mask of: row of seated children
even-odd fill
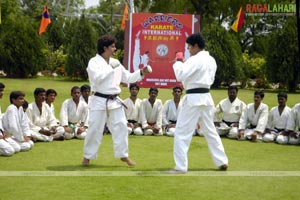
[[[75,138],[84,139],[85,137],[88,126],[88,106],[85,100],[79,100],[82,98],[80,88],[75,85],[71,90],[71,94],[72,98],[65,100],[62,105],[60,113],[60,122],[55,118],[53,102],[57,94],[55,90],[51,89],[46,91],[44,88],[36,88],[34,91],[34,95],[35,101],[26,106],[26,101],[24,100],[25,94],[20,91],[13,91],[10,95],[10,101],[11,103],[4,114],[1,113],[0,124],[0,155],[4,155],[9,156],[16,152],[30,150],[33,146],[33,141],[45,141],[50,142],[54,140],[61,140]],[[5,85],[0,82],[0,98],[2,98]],[[46,102],[46,96],[48,97]]]
[[[238,93],[238,89],[235,85],[228,88],[228,97],[220,101],[215,108],[215,122],[216,128],[221,136],[226,136],[230,138],[242,140],[247,139],[254,141],[275,142],[282,144],[299,144],[300,104],[296,104],[293,109],[289,108],[286,104],[288,97],[286,93],[282,92],[278,93],[277,97],[278,101],[278,106],[276,106],[269,111],[268,106],[262,102],[265,93],[261,90],[254,91],[254,102],[247,105],[237,97]],[[182,88],[178,86],[173,88],[173,98],[166,101],[163,105],[161,100],[156,98],[159,91],[155,88],[150,88],[149,93],[149,97],[142,100],[137,97],[140,88],[135,84],[131,84],[129,88],[131,96],[124,101],[128,108],[125,111],[128,121],[128,133],[138,135],[161,135],[174,136],[176,125],[177,116],[183,100],[181,100]],[[201,131],[201,125],[197,123],[196,132],[200,135],[204,135]]]

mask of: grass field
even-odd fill
[[[173,138],[162,136],[164,137],[129,136],[129,143],[130,155],[137,163],[137,167],[129,168],[123,163],[113,157],[112,140],[110,135],[105,135],[99,152],[98,159],[92,162],[90,167],[81,167],[83,140],[58,141],[47,143],[37,142],[31,151],[16,154],[11,157],[0,157],[0,200],[20,199],[24,200],[47,199],[143,199],[151,200],[166,199],[206,199],[210,200],[221,199],[244,199],[248,200],[267,199],[299,199],[298,186],[300,182],[300,161],[299,150],[300,146],[280,145],[273,143],[254,143],[246,141],[238,141],[222,138],[225,149],[229,159],[229,170],[225,172],[217,171],[211,160],[205,139],[196,135],[193,139],[189,153],[189,173],[185,175],[170,175],[165,172],[174,167],[173,154]],[[26,94],[26,98],[29,102],[33,101],[33,91],[35,87],[55,88],[59,94],[55,103],[57,115],[63,100],[70,97],[70,88],[75,85],[81,86],[85,82],[71,82],[54,80],[34,79],[19,80],[5,79],[0,79],[6,86],[4,97],[0,102],[3,113],[8,105],[8,97],[11,90],[23,90]],[[253,90],[239,90],[239,97],[247,103],[253,102]],[[266,92],[265,102],[271,107],[276,105],[276,92]],[[216,103],[227,96],[226,90],[212,90],[212,95]],[[171,97],[171,89],[161,89],[158,97],[164,101]],[[300,100],[300,94],[290,94],[287,103],[291,107]],[[148,89],[141,89],[140,98],[147,98]],[[127,97],[129,93],[127,89],[123,87],[122,98]]]

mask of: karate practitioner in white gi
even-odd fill
[[[25,95],[23,92],[19,91],[13,91],[10,95],[10,100],[11,104],[8,107],[4,115],[3,116],[2,121],[3,127],[5,132],[7,132],[12,135],[12,139],[16,142],[17,142],[21,149],[21,151],[27,151],[31,149],[34,145],[33,141],[31,141],[32,133],[32,132],[29,127],[29,123],[26,115],[24,112],[22,105],[24,101],[24,97]]]
[[[80,100],[82,100],[88,104],[88,102],[91,92],[91,87],[89,85],[85,84],[81,86],[80,89],[81,93]]]
[[[268,121],[265,132],[263,136],[263,141],[266,142],[273,142],[276,138],[276,137],[280,135],[285,136],[288,130],[288,124],[289,120],[292,120],[292,109],[286,105],[287,99],[287,93],[283,92],[281,92],[277,94],[278,106],[273,107],[269,112],[268,119]]]
[[[163,127],[165,128],[165,132],[167,136],[174,136],[174,135],[176,128],[175,128],[179,111],[181,107],[181,99],[182,91],[183,89],[179,86],[175,86],[173,89],[172,96],[173,94],[173,99],[170,99],[166,101],[163,107]]]
[[[262,103],[263,97],[264,99],[264,93],[262,90],[258,90],[254,92],[254,103],[251,103],[247,105],[243,112],[239,122],[239,132],[237,138],[239,140],[248,139],[252,141],[262,141],[262,135],[265,131],[266,125],[267,127],[268,117],[268,107],[266,104]]]
[[[134,84],[130,84],[129,88],[130,92],[130,97],[124,100],[124,103],[127,107],[127,109],[125,109],[125,113],[127,120],[127,125],[128,133],[129,135],[133,133],[135,135],[143,135],[142,124],[143,122],[145,127],[146,125],[146,121],[144,118],[144,116],[142,104],[142,100],[139,98],[137,96],[140,88],[139,87],[137,84],[133,83]]]
[[[144,130],[144,135],[148,136],[150,135],[161,136],[163,135],[162,126],[162,115],[163,105],[161,100],[157,98],[158,93],[158,89],[153,87],[149,89],[149,98],[147,99],[143,99],[142,106],[143,104],[144,117],[145,118],[147,123],[142,123],[147,125],[145,126],[147,127],[143,126]]]
[[[229,86],[228,89],[228,98],[222,100],[217,104],[215,112],[215,124],[219,135],[225,135],[229,138],[233,138],[236,139],[238,132],[238,126],[241,115],[246,106],[246,104],[237,97],[238,91],[238,90],[237,86]],[[222,118],[220,120],[219,117],[220,112],[222,114]]]
[[[286,134],[281,134],[277,136],[276,141],[277,143],[282,144],[290,144],[297,145],[300,143],[299,139],[300,133],[300,103],[297,103],[292,109],[292,115],[291,120],[288,120],[288,125],[287,129],[290,130],[285,133]]]
[[[75,137],[79,139],[84,139],[86,135],[86,133],[88,126],[88,106],[84,100],[80,100],[81,92],[79,87],[78,86],[74,86],[71,90],[71,94],[72,98],[70,98],[64,101],[61,107],[60,116],[60,125],[64,127],[65,133],[65,139],[71,139]]]
[[[4,114],[3,114],[1,110],[1,105],[0,108],[0,155],[5,156],[10,156],[13,154],[21,151],[21,148],[19,144],[13,139],[12,140],[12,135],[4,131],[4,129],[2,123],[2,118]],[[5,86],[4,84],[0,82],[0,99],[2,99],[4,91]]]
[[[50,142],[54,140],[64,140],[64,132],[65,132],[63,127],[57,125],[57,121],[53,113],[50,109],[48,105],[47,106],[45,101],[46,95],[46,90],[43,88],[36,88],[34,92],[34,96],[35,100],[34,102],[30,103],[26,111],[26,114],[29,120],[30,129],[33,131],[33,139],[40,141]]]
[[[87,69],[90,83],[94,92],[94,93],[89,100],[89,127],[84,143],[84,151],[82,164],[85,166],[89,165],[90,159],[96,159],[97,157],[99,147],[102,141],[104,125],[106,123],[112,135],[114,150],[114,154],[116,158],[119,158],[129,166],[134,166],[135,164],[128,156],[128,141],[127,122],[122,101],[118,96],[121,91],[119,86],[121,82],[124,83],[133,83],[143,78],[143,76],[150,72],[145,68],[131,73],[124,68],[117,59],[112,58],[116,50],[116,41],[114,37],[105,35],[99,38],[97,46],[98,54],[94,57],[90,59]]]
[[[205,41],[202,35],[198,33],[189,36],[186,40],[191,57],[184,62],[183,61],[183,53],[179,51],[176,55],[176,60],[177,60],[173,66],[174,71],[177,81],[181,81],[186,91],[186,95],[182,98],[182,106],[177,119],[176,130],[174,136],[174,152],[175,168],[168,173],[175,173],[173,174],[182,173],[187,173],[188,169],[188,157],[187,155],[192,137],[199,121],[207,142],[214,164],[220,168],[218,169],[225,170],[228,168],[228,159],[225,153],[222,142],[213,122],[214,116],[214,103],[211,95],[209,92],[210,86],[213,84],[217,67],[215,60],[208,52],[204,50],[205,46]]]

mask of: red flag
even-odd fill
[[[47,26],[51,23],[49,11],[46,5],[44,8],[44,10],[42,16],[42,18],[39,30],[39,35],[40,35],[44,32],[46,31]]]
[[[128,18],[128,5],[126,2],[125,5],[122,21],[121,28],[123,31],[125,28],[126,22]]]
[[[237,17],[235,21],[231,27],[232,30],[236,32],[238,32],[241,28],[244,22],[243,10],[241,6],[240,9],[237,15]]]

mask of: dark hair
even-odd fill
[[[46,90],[43,88],[36,88],[34,91],[34,96],[37,96],[41,93],[46,93]]]
[[[19,91],[12,91],[10,94],[10,98],[9,96],[11,105],[13,103],[12,100],[15,99],[16,99],[21,96],[25,97],[25,94],[23,92]]]
[[[117,42],[116,41],[115,37],[109,35],[105,35],[103,36],[98,39],[97,50],[99,55],[101,55],[104,51],[104,47],[108,47],[113,44]]]
[[[3,89],[5,88],[5,85],[4,84],[0,82],[0,88]]]
[[[232,90],[236,90],[237,93],[238,91],[238,87],[236,85],[232,85],[228,87],[228,91]]]
[[[149,90],[149,95],[151,92],[155,92],[158,93],[158,89],[154,87],[151,87]]]
[[[279,92],[277,96],[279,99],[279,97],[283,97],[283,98],[287,99],[288,96],[287,93],[283,92]]]
[[[254,93],[254,95],[259,95],[263,100],[264,96],[264,91],[262,90],[256,90]]]
[[[85,90],[90,90],[91,89],[89,85],[85,84],[80,87],[81,92],[83,92]]]
[[[71,92],[72,94],[75,90],[79,89],[79,90],[81,89],[77,86],[73,86],[71,89]]]
[[[55,94],[55,96],[57,96],[57,92],[53,89],[48,89],[46,92],[46,96],[50,95],[51,94]]]
[[[175,86],[174,88],[173,86],[173,92],[177,89],[181,90],[182,93],[183,89],[183,88],[179,86]]]
[[[200,49],[204,49],[205,47],[205,40],[203,36],[199,33],[195,33],[193,34],[192,34],[186,39],[186,43],[192,45],[193,47],[196,43]]]
[[[22,105],[23,109],[25,109],[25,111],[28,107],[28,103],[25,99]]]
[[[136,88],[139,90],[141,88],[135,83],[131,83],[133,84],[130,84],[129,88],[130,90],[135,87]]]

